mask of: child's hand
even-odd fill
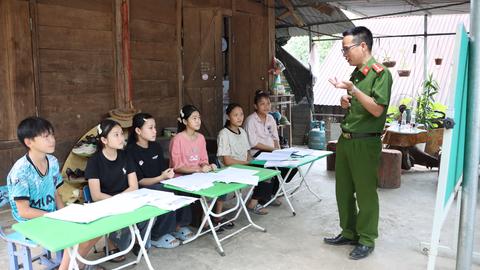
[[[204,165],[201,167],[201,171],[204,173],[208,173],[207,172],[211,171],[211,166],[207,164],[208,165]]]
[[[165,170],[161,173],[162,179],[170,179],[174,177],[174,172],[173,168],[169,168]]]
[[[215,164],[210,164],[211,170],[214,171],[218,168],[217,167]]]

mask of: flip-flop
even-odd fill
[[[226,223],[221,226],[221,228],[224,228],[229,230],[234,228],[233,227],[236,225],[231,221],[230,221]],[[223,219],[220,219],[215,221],[215,225],[217,225],[225,222],[227,220],[222,218]]]
[[[177,231],[172,233],[172,235],[176,238],[182,240],[180,241],[185,241],[190,239],[194,237],[194,233],[187,227],[182,227]]]
[[[247,206],[247,209],[255,214],[260,215],[267,215],[268,213],[268,212],[261,204],[257,204],[254,208],[248,208]]]
[[[119,256],[109,260],[109,261],[117,263],[115,262],[121,262],[125,261],[126,258],[125,255],[120,255],[122,256]],[[117,248],[112,248],[114,249],[110,249],[106,255],[112,255],[117,253],[121,251]],[[104,251],[106,254],[106,249],[104,246]]]
[[[164,235],[157,240],[151,240],[151,245],[156,247],[159,248],[171,249],[179,246],[180,245],[180,241],[176,238],[170,234],[169,235],[168,233]]]

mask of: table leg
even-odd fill
[[[319,201],[321,201],[321,199],[310,187],[307,180],[306,181],[306,177],[310,171],[313,165],[313,161],[309,166],[306,172],[304,173],[302,173],[302,171],[300,167],[298,169],[299,175],[301,179],[301,181],[298,187],[299,187],[304,183],[307,188],[308,191],[315,196],[318,200]],[[295,193],[293,192],[289,195],[293,195]]]
[[[285,179],[289,179],[288,178],[293,170],[291,167],[284,178],[280,175],[282,174],[277,175],[279,183],[279,188],[276,193],[272,198],[272,199],[265,204],[264,207],[266,207],[269,205],[276,199],[282,195],[284,195],[285,199],[291,210],[294,217],[296,215],[295,211],[292,205],[288,195],[285,189]],[[275,167],[276,171],[280,171],[279,168]]]
[[[68,270],[79,270],[79,267],[77,261],[78,257],[78,250],[79,244],[77,244],[67,249],[70,259],[69,264]]]

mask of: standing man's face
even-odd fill
[[[347,61],[351,66],[357,66],[362,65],[363,55],[363,49],[364,43],[356,43],[354,42],[354,38],[351,34],[347,36],[343,37],[342,44],[342,51],[343,55]]]

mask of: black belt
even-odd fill
[[[346,139],[358,139],[363,138],[376,137],[380,137],[381,135],[381,133],[354,133],[342,132],[342,137]]]

